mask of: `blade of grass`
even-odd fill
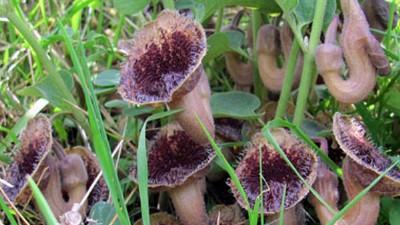
[[[26,179],[28,179],[28,183],[32,191],[33,195],[34,198],[38,206],[40,211],[44,217],[46,224],[51,225],[56,225],[58,224],[57,220],[51,210],[45,198],[36,184],[30,176]]]
[[[0,208],[1,208],[3,212],[5,212],[7,218],[12,225],[18,225],[14,217],[11,212],[11,210],[7,205],[4,200],[2,196],[0,194]]]
[[[72,94],[67,87],[64,82],[54,65],[45,51],[42,47],[32,31],[32,29],[27,22],[20,18],[15,11],[18,11],[18,7],[14,7],[6,0],[0,0],[0,15],[5,16],[9,19],[10,23],[19,31],[21,35],[31,47],[35,51],[36,55],[40,62],[47,71],[48,73],[48,77],[59,92],[57,93],[63,101],[55,102],[51,103],[67,111],[71,112],[88,134],[91,135],[85,116],[81,110],[77,110],[76,107],[77,103]]]
[[[78,50],[76,52],[71,39],[68,35],[62,24],[58,20],[58,28],[62,34],[63,40],[73,62],[74,68],[79,78],[83,90],[88,111],[89,123],[92,134],[94,148],[104,175],[105,180],[110,191],[113,202],[121,224],[126,225],[131,225],[128,212],[124,202],[124,198],[119,180],[114,165],[111,154],[110,145],[105,130],[98,103],[90,77],[90,72],[86,62],[86,58],[84,54],[83,46],[79,41],[78,46]]]
[[[198,116],[196,114],[196,118],[201,127],[206,135],[213,149],[216,153],[217,156],[220,160],[216,162],[220,162],[218,165],[227,172],[230,178],[240,194],[246,206],[246,210],[247,209],[249,213],[251,208],[250,206],[246,192],[245,192],[243,187],[240,182],[240,181],[235,172],[235,171],[224,156],[221,150],[221,149],[215,141],[211,136],[207,129],[204,125],[203,123]],[[250,212],[249,215],[250,217]]]
[[[275,116],[275,118],[282,118],[284,117],[287,110],[287,107],[289,100],[292,88],[295,75],[295,71],[298,57],[300,49],[300,46],[297,41],[294,41],[292,45],[284,77],[284,81],[279,99],[277,108]]]
[[[273,125],[270,120],[264,127],[263,126],[262,132],[264,136],[268,141],[280,155],[282,159],[286,162],[291,169],[296,175],[310,191],[331,213],[335,213],[334,209],[327,203],[324,200],[316,190],[304,179],[295,167],[291,162],[285,153],[281,148],[279,144],[278,144],[270,131],[271,128],[272,130]]]
[[[362,199],[362,197],[370,191],[384,176],[400,162],[400,160],[397,160],[388,168],[381,174],[372,182],[364,189],[358,194],[344,207],[338,212],[334,215],[332,219],[327,225],[333,225],[346,214],[347,211],[351,208],[358,202]]]
[[[204,124],[196,114],[196,119],[203,131],[206,135],[213,149],[216,153],[218,160],[216,162],[223,170],[227,172],[232,182],[237,189],[240,195],[244,202],[249,217],[250,225],[257,225],[258,221],[258,216],[261,203],[262,204],[260,196],[258,196],[254,204],[254,208],[251,208],[246,192],[241,184],[239,179],[235,172],[234,168],[232,167],[223,154],[221,149],[215,141],[211,136]]]
[[[284,208],[286,197],[286,185],[284,185],[283,193],[282,195],[282,199],[280,207],[279,220],[279,225],[284,225],[284,220],[285,206]]]
[[[257,225],[258,223],[259,214],[261,206],[262,206],[262,202],[260,196],[263,196],[260,194],[256,199],[254,206],[254,208],[249,210],[249,219],[250,225]],[[262,222],[261,224],[263,224]]]
[[[317,146],[304,132],[295,125],[291,123],[286,120],[280,119],[279,118],[273,120],[268,123],[268,129],[273,128],[284,127],[288,128],[297,135],[298,138],[302,139],[302,141],[311,147],[330,169],[336,173],[339,177],[342,177],[342,169],[334,162],[330,159],[328,155]]]
[[[258,147],[259,153],[259,183],[260,189],[259,191],[260,195],[258,196],[260,199],[261,205],[260,203],[261,212],[264,212],[263,195],[264,191],[263,186],[263,181],[265,180],[263,176],[263,168],[262,159],[263,155],[262,154],[262,150],[261,146]],[[262,213],[260,216],[261,224],[264,224],[264,217]]]
[[[147,163],[148,159],[147,159],[146,136],[146,127],[148,122],[170,116],[181,111],[181,109],[176,109],[178,110],[173,110],[165,112],[156,113],[147,118],[143,124],[142,128],[140,132],[138,145],[137,152],[137,163],[138,181],[141,210],[142,217],[142,221],[143,225],[150,225],[150,213],[149,209],[148,190],[148,167]]]

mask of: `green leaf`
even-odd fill
[[[298,0],[277,0],[277,3],[282,10],[283,11],[286,13],[290,13],[296,6],[298,4]]]
[[[175,5],[175,8],[178,9],[191,9],[193,12],[195,20],[200,22],[203,21],[203,20],[205,16],[205,5],[196,1],[197,0],[178,0]]]
[[[214,117],[218,118],[221,117],[227,117],[239,119],[254,119],[261,116],[254,111],[260,107],[261,103],[257,96],[246,92],[236,91],[229,91],[231,92],[216,93],[212,95],[211,100],[211,106]]]
[[[316,121],[308,119],[304,119],[301,125],[301,130],[311,138],[318,137],[320,133],[328,129],[321,124]],[[293,118],[292,116],[288,116],[288,120],[292,122]]]
[[[301,128],[308,136],[313,138],[314,137],[318,137],[320,133],[321,132],[327,129],[324,126],[317,122],[313,120],[308,119],[304,119],[302,123]]]
[[[100,87],[106,87],[115,86],[119,84],[120,78],[120,71],[113,69],[109,69],[111,70],[106,70],[98,74],[93,81],[93,84]]]
[[[149,0],[114,0],[114,6],[118,11],[120,14],[125,15],[132,15],[137,13],[141,11],[149,4]]]
[[[155,111],[155,108],[153,108],[149,106],[139,106],[141,107],[137,107],[125,108],[124,110],[124,114],[128,116],[134,117],[146,114],[151,113]]]
[[[316,0],[299,0],[299,4],[297,4],[296,9],[295,7],[294,13],[296,17],[298,24],[301,24],[305,25],[311,23],[313,19],[315,8]]]
[[[396,225],[400,224],[400,201],[396,200],[394,200],[392,204],[392,206],[389,212],[389,220],[391,225]]]
[[[300,29],[304,26],[310,24],[313,20],[316,3],[317,0],[298,0],[298,3],[293,12],[295,16],[297,21],[298,27]],[[328,26],[332,19],[335,14],[336,8],[336,1],[327,1],[325,12],[323,27],[325,28]]]
[[[237,52],[238,53],[248,58],[247,54],[241,47],[244,42],[245,36],[244,38],[244,33],[243,33],[239,31],[230,31],[226,32],[217,32],[213,34],[209,37],[207,41],[208,43],[208,50],[206,55],[203,60],[203,63],[206,63],[213,59],[214,59],[226,52],[231,51]]]
[[[125,101],[117,99],[113,99],[115,100],[111,100],[104,103],[106,104],[104,104],[106,108],[127,108],[129,107],[129,103]]]
[[[216,11],[222,7],[231,6],[243,6],[245,7],[261,9],[263,12],[268,13],[276,13],[280,11],[280,10],[278,6],[275,2],[276,1],[256,0],[195,0],[195,1],[204,5],[205,9],[205,14],[201,21],[203,22],[206,19],[213,15]]]
[[[107,87],[95,88],[94,91],[95,95],[103,95],[108,94],[115,93],[115,92],[117,88],[114,86],[112,87]]]
[[[41,97],[46,99],[52,104],[63,109],[66,109],[71,107],[69,103],[65,101],[65,93],[60,92],[59,86],[54,85],[52,77],[46,76],[41,80],[33,85],[22,89],[16,93],[23,96],[30,96]],[[73,82],[71,74],[64,71],[59,73],[64,75],[60,77],[64,80],[64,83],[70,85],[66,87],[70,90],[73,88]]]
[[[131,105],[127,102],[122,100],[112,100],[105,103],[105,105],[106,108],[118,108],[123,109],[124,114],[128,116],[135,117],[141,115],[150,113],[156,110],[155,109],[155,108],[148,106],[135,106]]]
[[[115,215],[115,210],[112,204],[106,202],[100,201],[101,202],[97,202],[92,208],[90,212],[90,218],[96,221],[96,224],[111,224],[111,222],[113,218]],[[120,225],[120,220],[119,222],[118,218],[114,224],[116,225]]]

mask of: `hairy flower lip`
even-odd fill
[[[268,158],[263,161],[263,173],[267,170],[271,171],[270,163],[275,162],[275,166],[280,169],[275,169],[275,172],[280,171],[286,176],[279,176],[276,174],[272,177],[264,174],[264,179],[270,189],[279,183],[280,187],[287,184],[285,209],[289,210],[299,203],[309,192],[308,188],[297,177],[286,164],[286,163],[266,140],[261,133],[256,133],[253,138],[251,144],[246,150],[246,154],[237,167],[236,172],[249,198],[250,206],[254,205],[255,199],[258,195],[259,183],[259,179],[258,175],[259,171],[258,164],[259,146],[266,147],[262,149]],[[300,173],[306,178],[304,178],[311,186],[316,178],[318,160],[314,152],[305,145],[299,141],[287,131],[283,129],[275,129],[273,134],[277,141]],[[269,214],[279,213],[280,207],[281,196],[277,196],[270,191],[264,190],[264,213]],[[246,205],[237,190],[234,184],[230,181],[230,185],[236,199],[241,207],[246,208]],[[274,202],[267,205],[268,201],[272,201],[265,195],[268,193],[273,194]],[[256,177],[251,176],[253,170]],[[293,183],[289,182],[289,179],[293,179]],[[255,183],[251,189],[252,182],[256,182]],[[280,180],[273,180],[271,179],[279,179]],[[297,167],[305,166],[301,168]]]
[[[128,62],[122,65],[120,86],[118,90],[122,97],[127,101],[138,105],[163,103],[172,101],[174,93],[179,90],[200,65],[202,59],[206,53],[206,37],[203,29],[200,24],[181,15],[174,11],[168,10],[161,12],[156,20],[148,23],[140,31],[136,32],[134,38],[128,42],[130,46],[124,45],[124,50],[129,53]],[[138,89],[138,85],[146,85],[138,82],[145,82],[138,79],[139,74],[144,79],[154,79],[140,73],[146,72],[153,76],[159,76],[157,85],[162,85],[165,90],[155,90],[160,87],[149,88],[148,85],[155,85],[155,82],[149,82],[146,87],[142,87]],[[174,42],[173,35],[179,35],[175,37],[184,39],[185,43],[191,42],[190,49],[184,49],[183,46],[179,46],[180,49],[170,49],[177,47],[180,43]],[[168,61],[170,56],[161,54],[175,51],[176,56],[183,57],[184,54],[188,54],[188,57],[177,59],[180,61]],[[152,74],[153,68],[158,68],[155,72],[164,70],[170,68],[172,71],[165,71],[160,74]],[[187,65],[182,63],[182,68],[174,68],[185,60],[188,60]],[[143,62],[149,65],[135,64],[141,60],[145,60]],[[154,93],[147,92],[137,93],[141,91],[154,90]],[[164,48],[166,52],[162,52],[161,46],[165,46]],[[182,50],[180,53],[175,50]],[[160,62],[165,64],[160,65]],[[159,59],[158,57],[165,57]]]
[[[364,124],[360,120],[342,114],[338,112],[333,116],[333,133],[340,147],[353,162],[355,163],[358,170],[353,172],[362,185],[367,185],[371,182],[392,164],[392,161],[384,156],[374,144],[370,141]],[[392,195],[398,195],[400,188],[400,170],[395,167],[387,174],[384,177],[372,190],[372,191],[383,194]]]
[[[202,175],[216,155],[209,145],[204,145],[196,144],[182,129],[180,125],[176,123],[171,123],[161,129],[152,142],[149,147],[149,188],[172,188],[183,184],[197,175]],[[194,150],[202,151],[206,154],[203,159],[199,161],[195,161],[193,154],[197,152],[185,155],[189,158],[173,159],[179,161],[181,160],[186,162],[179,162],[183,164],[187,162],[194,162],[197,164],[190,168],[182,168],[182,165],[175,165],[167,169],[167,171],[159,171],[163,174],[157,176],[161,178],[170,177],[174,178],[162,181],[152,177],[152,170],[156,169],[155,166],[160,164],[166,158],[176,156],[170,154],[175,154],[179,157],[179,151],[196,151]],[[186,140],[190,140],[191,150],[187,144],[183,144],[184,149],[174,149],[179,146],[179,144],[170,139],[176,136],[181,136],[181,141]],[[137,183],[137,172],[134,166],[131,171],[131,178]],[[171,145],[169,150],[164,152],[163,148],[167,145]],[[185,171],[178,177],[174,177],[178,171]],[[153,153],[155,160],[152,164]],[[155,155],[157,151],[160,155]],[[178,132],[175,135],[174,132]],[[158,160],[163,160],[159,162]],[[172,151],[174,152],[167,152]]]
[[[139,105],[151,104],[152,106],[162,103],[167,103],[170,109],[183,109],[183,111],[175,115],[176,119],[195,141],[201,144],[208,143],[208,139],[196,119],[196,113],[204,125],[213,137],[215,128],[210,103],[211,91],[209,85],[208,77],[205,73],[201,62],[206,53],[207,47],[206,37],[203,27],[197,22],[178,14],[177,11],[165,10],[161,12],[156,20],[147,24],[140,31],[136,32],[134,38],[126,44],[122,44],[125,51],[129,53],[128,59],[121,69],[121,78],[118,90],[123,99],[131,103]]]
[[[44,162],[51,149],[53,140],[52,137],[52,130],[50,121],[44,115],[39,115],[29,121],[27,126],[23,131],[20,137],[21,143],[20,149],[16,156],[14,161],[8,169],[6,173],[7,174],[6,181],[13,185],[14,187],[3,186],[3,188],[8,197],[12,202],[19,203],[25,203],[29,198],[31,191],[27,187],[27,183],[26,176],[29,175],[37,182],[40,178],[41,180],[40,186],[47,184],[48,172],[45,172],[47,167]]]
[[[198,144],[193,140],[189,136],[178,123],[173,123],[165,126],[161,129],[150,147],[148,159],[149,177],[148,182],[148,186],[154,190],[167,190],[174,206],[176,213],[184,225],[198,224],[201,225],[207,225],[209,221],[205,207],[203,196],[205,189],[205,175],[209,165],[216,155],[210,146]],[[137,171],[134,166],[131,170],[131,177],[137,184]]]

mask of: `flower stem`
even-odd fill
[[[287,105],[289,100],[295,74],[295,71],[297,63],[297,58],[300,48],[300,46],[296,40],[294,40],[293,43],[290,53],[287,66],[285,73],[283,86],[281,92],[275,116],[275,118],[283,118],[287,109]]]
[[[294,117],[294,125],[300,126],[304,118],[304,113],[313,76],[313,72],[315,67],[315,51],[318,44],[320,40],[320,34],[321,36],[323,22],[327,0],[317,0],[313,21],[309,44],[307,51],[305,52],[303,69],[301,79]]]
[[[257,95],[260,99],[262,103],[266,96],[266,91],[259,75],[258,66],[258,61],[256,52],[257,42],[257,37],[258,31],[261,25],[262,21],[261,15],[259,10],[253,9],[251,15],[251,24],[252,28],[253,44],[253,57],[252,55],[253,61],[253,68],[254,90],[256,95],[256,97]]]

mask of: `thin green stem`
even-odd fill
[[[222,25],[224,14],[224,7],[221,7],[218,12],[217,22],[216,23],[215,32],[217,32],[221,31]]]
[[[104,15],[104,3],[100,3],[101,5],[99,10],[97,11],[99,12],[98,17],[98,21],[96,29],[97,34],[98,33],[102,33],[103,31]]]
[[[36,38],[33,34],[32,29],[28,26],[26,22],[21,19],[15,12],[15,10],[8,5],[8,2],[4,0],[0,2],[0,7],[4,7],[3,8],[0,13],[5,15],[9,20],[12,25],[16,28],[27,42],[32,48],[36,54],[40,62],[48,72],[48,78],[53,85],[56,86],[59,91],[60,96],[62,96],[64,101],[61,105],[57,105],[58,107],[69,110],[79,122],[80,124],[89,135],[91,135],[87,120],[85,116],[81,110],[76,110],[77,103],[73,96],[66,86],[63,80],[56,69],[54,65],[55,64],[50,61],[49,57]]]
[[[259,189],[260,196],[259,194],[260,200],[261,203],[265,202],[263,200],[264,192],[263,183],[265,179],[263,176],[263,156],[262,151],[264,150],[260,147],[258,147],[259,153]],[[264,224],[264,216],[262,213],[260,216],[261,224]],[[261,210],[259,211],[264,212],[264,204],[260,204]]]
[[[392,1],[390,5],[389,12],[389,17],[387,29],[385,33],[384,39],[383,42],[385,46],[388,46],[391,39],[390,36],[391,38],[393,31],[392,33],[393,23],[393,19],[397,10],[396,4],[395,1]]]
[[[277,108],[275,118],[283,118],[287,109],[287,105],[289,101],[291,90],[292,87],[295,74],[295,71],[297,63],[297,58],[300,48],[300,46],[297,41],[294,41],[291,49],[285,73],[284,81]]]
[[[118,41],[120,38],[123,26],[125,22],[125,17],[124,15],[120,15],[119,19],[115,33],[114,37],[113,38],[113,44],[116,46],[118,43]]]
[[[294,17],[287,16],[285,15],[284,17],[288,23],[293,32],[295,39],[298,43],[301,49],[305,52],[307,50],[302,37],[301,32],[297,30],[296,25],[296,21],[292,18]]]
[[[116,46],[118,45],[118,41],[120,38],[123,26],[125,22],[125,16],[120,14],[117,26],[114,37],[113,38],[113,45]],[[108,55],[107,62],[107,68],[110,68],[114,59],[115,56],[114,51],[113,53]]]
[[[294,117],[294,124],[300,127],[301,124],[304,118],[304,114],[311,84],[313,76],[312,72],[314,71],[315,63],[315,50],[320,40],[320,36],[322,31],[323,21],[327,0],[319,0],[316,4],[315,13],[314,15],[312,29],[310,37],[309,46],[306,52],[305,52],[303,69],[301,77],[299,92],[297,99],[295,112]]]
[[[253,9],[251,15],[251,24],[252,28],[253,44],[253,70],[254,88],[256,96],[258,96],[263,103],[264,98],[265,99],[266,95],[266,91],[259,75],[258,66],[258,58],[256,52],[258,31],[261,25],[262,21],[261,15],[259,10]]]

